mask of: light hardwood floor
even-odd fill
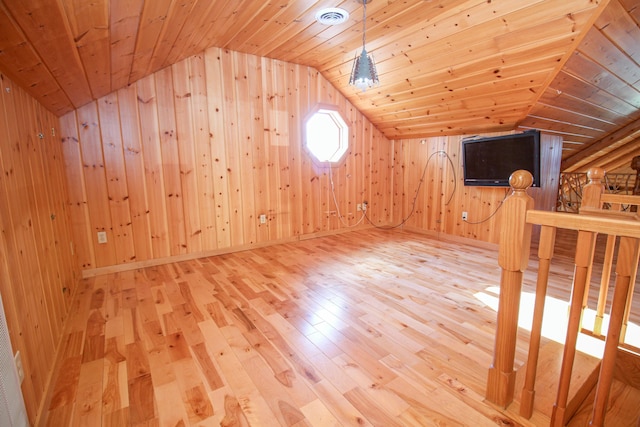
[[[175,426],[179,425],[226,426],[483,426],[528,424],[508,417],[483,401],[487,371],[492,357],[496,312],[486,302],[495,300],[500,273],[496,251],[432,239],[423,235],[374,229],[104,276],[84,280],[77,296],[64,341],[57,358],[57,367],[40,425],[121,426]],[[528,334],[522,330],[517,355],[520,364],[524,361]],[[552,275],[552,280],[567,278],[568,263],[560,263]],[[555,286],[559,294],[566,293],[562,284]],[[528,276],[526,287],[534,287]]]

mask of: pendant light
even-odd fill
[[[355,86],[364,92],[368,88],[372,87],[379,84],[378,74],[377,73],[372,55],[368,54],[365,47],[366,19],[366,4],[372,0],[357,0],[363,4],[363,46],[360,55],[356,54],[351,73],[349,84]]]

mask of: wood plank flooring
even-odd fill
[[[82,282],[57,360],[57,368],[39,424],[53,426],[372,426],[462,426],[537,425],[539,420],[526,421],[512,419],[483,401],[487,371],[492,357],[496,313],[485,301],[495,299],[500,274],[495,251],[441,241],[422,235],[373,229],[87,279]],[[517,355],[520,364],[526,359],[527,332],[522,330]],[[560,265],[551,277],[565,278],[567,265]],[[529,277],[525,287],[534,288]]]

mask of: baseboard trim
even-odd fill
[[[497,251],[499,248],[499,244],[477,240],[471,238],[447,234],[430,230],[426,230],[415,227],[408,226],[404,226],[402,230],[409,232],[426,235],[438,240],[481,248],[482,249],[493,250]]]
[[[334,230],[298,235],[293,237],[266,242],[222,248],[188,254],[179,255],[115,265],[82,270],[82,278],[84,279],[102,275],[128,271],[172,263],[188,261],[196,259],[209,257],[255,249],[299,241],[340,234],[372,228],[373,226],[369,225],[351,229],[344,229]]]

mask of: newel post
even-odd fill
[[[488,401],[505,408],[512,402],[514,393],[515,377],[514,366],[519,310],[523,273],[528,263],[530,248],[532,226],[526,223],[526,212],[534,207],[534,201],[525,191],[533,184],[533,177],[528,171],[520,170],[512,174],[509,181],[513,192],[506,198],[501,209],[501,225],[498,262],[502,270],[500,284],[500,291],[493,362],[489,369],[486,396]]]
[[[600,209],[602,205],[600,201],[601,195],[605,193],[605,186],[604,182],[605,172],[603,168],[590,168],[587,173],[588,183],[583,187],[582,192],[581,208],[584,207]]]

